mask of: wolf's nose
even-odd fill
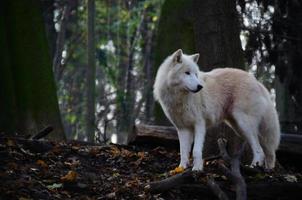
[[[204,86],[198,85],[197,87],[197,91],[200,91],[203,87]]]

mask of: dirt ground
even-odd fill
[[[176,167],[179,161],[179,155],[178,150],[160,147],[124,146],[111,145],[101,146],[90,146],[77,143],[51,143],[51,146],[41,151],[36,149],[32,146],[25,145],[13,139],[2,139],[0,142],[0,156],[1,160],[0,167],[0,199],[16,199],[20,200],[35,199],[129,199],[171,199],[175,200],[180,199],[216,199],[213,194],[207,192],[206,194],[190,185],[175,189],[159,194],[151,194],[145,187],[149,182],[163,179],[170,176],[168,172]],[[263,190],[263,199],[302,199],[302,190],[297,190],[301,185],[302,181],[302,177],[300,173],[291,169],[270,173],[260,173],[252,176],[244,175],[248,186],[257,183],[256,190],[254,186],[248,191],[249,199],[259,199],[259,196]],[[234,187],[222,174],[211,172],[215,179],[223,185],[223,189],[233,198]],[[214,165],[208,163],[206,170],[213,171]],[[280,190],[274,191],[265,197],[265,190]]]

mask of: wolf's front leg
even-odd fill
[[[185,168],[184,169],[188,167],[189,163],[189,158],[192,145],[193,139],[193,133],[188,130],[184,129],[178,131],[178,134],[180,146],[180,151],[181,159],[179,167]]]
[[[193,166],[192,170],[200,171],[203,170],[203,161],[202,157],[203,145],[204,143],[206,130],[205,129],[205,125],[204,123],[200,123],[195,125],[194,145],[193,150]]]

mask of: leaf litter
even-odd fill
[[[87,200],[110,199],[197,199],[201,197],[192,193],[177,189],[161,194],[151,194],[145,188],[146,184],[153,181],[163,179],[172,175],[168,172],[176,169],[175,173],[179,173],[183,170],[176,168],[179,161],[179,154],[178,150],[161,147],[123,146],[117,145],[93,146],[89,146],[76,143],[54,143],[53,147],[48,151],[40,153],[30,151],[12,139],[0,142],[0,155],[1,159],[0,170],[0,199],[83,199]],[[291,174],[287,172],[286,174],[276,175],[265,175],[261,174],[251,177],[246,176],[246,182],[268,181],[301,182],[301,173]],[[226,182],[225,176],[221,175],[217,175],[215,179]],[[215,166],[215,162],[207,162],[206,169]]]

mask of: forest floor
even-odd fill
[[[149,182],[163,179],[171,175],[168,172],[176,167],[179,161],[179,155],[178,150],[160,147],[124,146],[113,145],[99,146],[90,146],[77,143],[50,143],[51,148],[47,148],[42,151],[38,144],[33,146],[13,139],[3,138],[0,141],[0,156],[1,160],[0,169],[0,199],[16,199],[20,200],[35,199],[138,199],[171,199],[175,200],[180,199],[216,199],[211,192],[204,194],[190,186],[177,188],[160,194],[151,194],[145,187]],[[252,176],[244,175],[248,188],[249,199],[258,199],[262,192],[265,196],[265,191],[270,190],[270,185],[273,185],[271,190],[280,190],[260,199],[301,199],[302,191],[290,185],[302,184],[302,174],[292,169],[288,169],[270,173],[260,173]],[[217,181],[224,185],[224,189],[229,195],[234,191],[234,187],[223,175],[212,173]],[[249,185],[258,184],[255,191],[249,191]],[[204,170],[209,171],[214,165],[208,163]]]

